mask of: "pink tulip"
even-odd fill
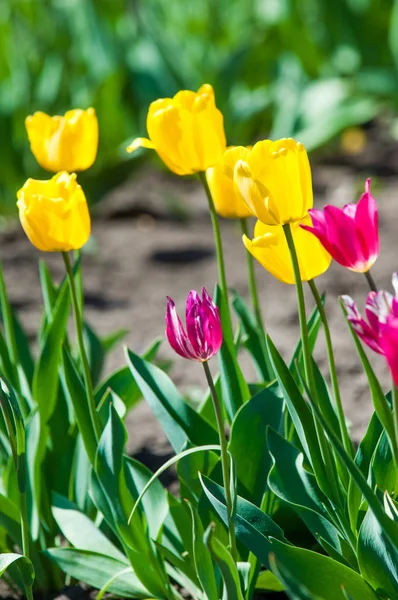
[[[209,360],[212,356],[218,352],[222,343],[222,331],[220,318],[218,309],[204,287],[202,290],[202,300],[196,291],[191,290],[187,297],[186,308],[186,332],[177,314],[174,301],[167,296],[166,321],[166,335],[171,346],[176,353],[185,358],[202,362]]]
[[[378,256],[379,250],[378,223],[378,214],[376,202],[370,191],[370,179],[366,179],[365,192],[361,197],[358,204],[348,204],[341,208],[329,205],[325,206],[323,210],[312,209],[308,211],[312,219],[313,226],[301,226],[315,235],[324,247],[339,264],[353,271],[363,273],[367,272],[375,262]]]
[[[374,351],[385,356],[387,362],[391,371],[395,384],[398,385],[398,273],[394,273],[392,279],[393,286],[395,291],[395,296],[386,291],[369,292],[365,305],[366,321],[361,315],[355,303],[350,296],[342,296],[343,303],[347,312],[347,317],[359,338]]]

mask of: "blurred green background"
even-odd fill
[[[91,199],[100,199],[105,192],[120,182],[143,160],[154,160],[151,151],[133,158],[125,153],[125,146],[135,135],[146,135],[145,120],[148,104],[156,98],[172,95],[182,88],[195,89],[205,82],[212,83],[216,91],[217,103],[224,114],[228,143],[249,143],[261,136],[277,137],[295,135],[313,151],[332,140],[347,127],[368,122],[379,115],[394,129],[398,103],[398,1],[388,0],[0,0],[0,215],[12,212],[15,206],[15,192],[28,176],[39,177],[44,175],[30,153],[24,126],[25,116],[37,110],[59,115],[71,108],[95,106],[100,126],[100,144],[97,162],[91,170],[80,177]]]

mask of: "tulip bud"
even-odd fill
[[[85,196],[81,186],[77,184],[75,174],[69,174],[65,172],[60,172],[51,179],[43,181],[28,179],[22,188],[17,192],[19,215],[21,224],[27,236],[33,245],[41,251],[50,252],[59,251],[64,252],[80,249],[87,241],[90,235],[90,217]]]
[[[311,172],[307,154],[303,145],[290,138],[275,141],[267,140],[256,143],[243,160],[238,161],[235,166],[234,177],[235,186],[242,198],[252,213],[263,223],[267,225],[281,225],[301,220],[312,206],[313,202]]]
[[[378,214],[376,202],[370,191],[370,178],[365,183],[365,192],[361,197],[358,204],[347,204],[341,209],[334,206],[325,206],[323,210],[313,209],[309,211],[314,225],[302,227],[317,237],[325,248],[339,264],[355,272],[364,273],[368,271],[376,261],[379,251],[378,220]]]
[[[147,129],[149,138],[136,138],[126,150],[132,152],[141,147],[154,149],[169,169],[180,176],[204,171],[218,162],[225,151],[226,145],[222,114],[215,105],[214,92],[212,86],[205,83],[196,93],[188,90],[180,91],[172,98],[159,99],[151,103],[147,117]]]
[[[66,112],[64,116],[50,116],[42,112],[37,112],[32,116],[28,116],[25,122],[32,152],[40,165],[45,169],[52,172],[65,171],[72,172],[85,170],[92,166],[96,158],[98,143],[98,123],[94,108],[86,110],[75,109]]]
[[[375,352],[384,356],[387,362],[396,385],[398,385],[398,273],[394,273],[392,279],[393,286],[395,291],[395,296],[384,290],[376,292],[373,291],[368,294],[365,306],[366,321],[361,315],[355,303],[350,296],[342,296],[341,299],[344,305],[348,319],[358,337],[370,348]]]
[[[185,358],[202,362],[209,360],[212,356],[218,352],[222,343],[222,334],[221,323],[218,309],[210,296],[204,288],[202,288],[202,300],[196,291],[192,290],[188,295],[186,305],[186,332],[177,314],[174,301],[167,296],[166,322],[166,335],[171,346],[176,353]]]

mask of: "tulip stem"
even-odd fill
[[[303,352],[305,376],[306,381],[311,394],[315,397],[313,393],[314,388],[313,383],[313,375],[311,351],[309,343],[307,321],[303,288],[297,255],[291,230],[289,223],[283,225],[283,228],[287,243],[292,263],[294,275],[297,298],[299,318],[300,330]]]
[[[338,381],[332,342],[330,329],[322,300],[320,296],[314,280],[307,281],[311,290],[317,306],[323,326],[324,330],[327,351],[330,375],[340,427],[340,432],[344,447],[348,455],[352,457],[354,456],[354,448],[348,432]]]
[[[283,227],[291,259],[294,274],[298,308],[301,340],[302,344],[304,364],[305,381],[311,396],[316,402],[318,397],[317,390],[314,381],[311,350],[309,342],[308,330],[303,287],[299,265],[293,237],[291,230],[290,223],[285,223]],[[337,477],[336,466],[330,451],[324,432],[320,427],[318,421],[314,418],[320,450],[324,463],[324,468],[315,474],[322,490],[327,495],[331,494],[334,500],[337,504],[341,504],[341,500]]]
[[[228,295],[228,290],[225,270],[225,266],[220,227],[219,220],[214,204],[210,189],[206,177],[205,172],[199,172],[198,175],[207,197],[213,232],[215,242],[217,262],[218,266],[219,280],[223,295],[225,299],[225,305],[227,308],[225,317],[232,335],[233,336],[232,322],[231,318]]]
[[[255,279],[254,260],[252,254],[246,249],[247,266],[248,274],[249,286],[253,308],[255,313],[257,325],[264,336],[264,324],[258,295],[256,277]],[[240,220],[242,233],[247,236],[248,235],[247,218],[241,218]]]
[[[101,433],[96,406],[93,389],[90,369],[86,352],[84,345],[83,334],[83,321],[78,298],[72,266],[68,252],[62,252],[64,262],[69,281],[69,285],[73,310],[74,315],[76,332],[82,365],[90,415],[97,442],[99,440]]]
[[[369,270],[364,273],[364,274],[366,278],[369,285],[371,291],[377,292],[378,290],[377,286],[370,272],[370,270]]]
[[[224,424],[221,407],[210,370],[207,361],[203,361],[203,366],[205,374],[209,387],[216,419],[220,444],[223,479],[226,501],[228,516],[228,530],[231,554],[236,562],[237,558],[237,554],[234,519],[234,509],[231,494],[231,474],[229,464],[227,445],[227,441],[225,435]]]

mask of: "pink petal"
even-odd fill
[[[378,218],[378,213],[376,201],[370,192],[370,179],[368,179],[365,186],[365,192],[361,197],[358,203],[355,219],[357,237],[362,250],[363,256],[367,258],[368,269],[373,265],[379,253]]]
[[[187,337],[180,319],[177,314],[174,301],[169,297],[167,297],[166,318],[165,316],[166,324],[166,335],[170,345],[176,353],[185,358],[190,359],[197,359],[194,351]]]
[[[345,307],[347,313],[347,317],[352,326],[353,329],[360,339],[374,351],[378,353],[382,353],[378,331],[378,329],[375,331],[361,316],[355,303],[350,296],[342,296],[341,299]]]
[[[395,385],[398,385],[398,318],[393,315],[389,315],[387,322],[381,325],[381,347],[385,356],[393,378]]]

